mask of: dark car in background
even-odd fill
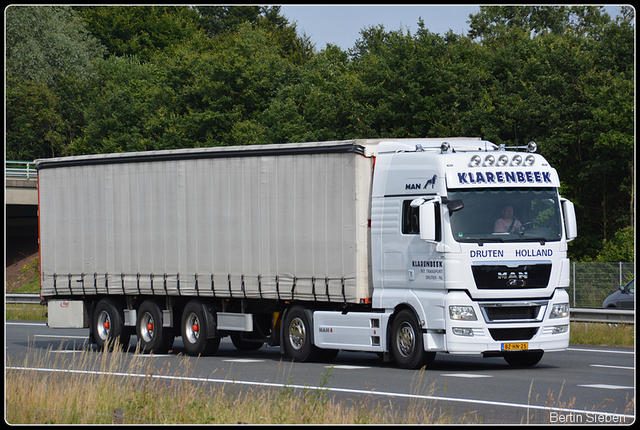
[[[612,294],[607,297],[603,303],[602,307],[605,308],[630,309],[635,310],[634,291],[634,284],[635,278],[625,285],[620,286],[619,290]]]

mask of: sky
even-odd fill
[[[478,13],[481,7],[474,5],[425,5],[419,6],[411,5],[290,5],[281,5],[281,12],[290,22],[297,21],[298,34],[306,33],[314,44],[317,51],[325,49],[327,43],[334,44],[344,50],[351,48],[360,37],[360,30],[383,23],[385,31],[404,30],[408,29],[414,35],[418,29],[418,20],[421,16],[427,29],[433,33],[443,35],[451,29],[455,34],[467,34],[469,30],[469,15]],[[613,17],[620,7],[606,7],[605,10]]]
[[[466,34],[469,29],[468,23],[469,15],[479,12],[479,6],[437,6],[427,5],[423,6],[409,5],[368,5],[364,6],[320,5],[314,6],[298,5],[282,5],[281,12],[290,22],[297,21],[297,29],[299,34],[306,33],[315,45],[317,51],[323,50],[328,42],[345,50],[352,48],[359,37],[361,29],[382,24],[387,31],[409,28],[412,35],[418,30],[418,20],[421,16],[426,27],[429,31],[443,35],[450,29],[457,34]]]

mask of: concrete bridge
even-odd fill
[[[5,195],[6,205],[38,205],[37,182],[37,178],[31,179],[18,179],[6,178],[5,185]]]
[[[9,265],[37,251],[38,247],[38,232],[37,211],[38,207],[37,176],[34,163],[30,162],[23,162],[5,161],[5,208],[6,236],[5,240],[6,252],[6,259],[5,264]]]

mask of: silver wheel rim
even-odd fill
[[[305,340],[306,335],[305,331],[305,327],[303,321],[299,317],[295,317],[290,323],[288,333],[289,331],[289,338],[291,346],[295,350],[299,350],[303,347]]]
[[[140,324],[140,333],[142,337],[145,342],[152,342],[154,334],[154,330],[147,327],[150,323],[154,328],[154,321],[153,317],[150,313],[146,312],[142,316]]]
[[[110,333],[111,321],[108,312],[102,310],[98,316],[97,323],[97,327],[96,327],[99,338],[103,341],[107,339]],[[105,323],[108,323],[109,328],[105,328]]]
[[[194,325],[200,326],[198,317],[194,313],[190,313],[188,317],[185,324],[185,335],[189,343],[196,343],[199,337],[199,330],[193,330]]]
[[[415,343],[415,333],[411,324],[403,322],[398,332],[397,340],[397,344],[398,350],[403,357],[409,357],[413,351]]]

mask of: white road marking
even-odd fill
[[[477,374],[457,373],[452,373],[448,374],[441,374],[441,376],[448,377],[452,377],[471,378],[490,378],[494,376],[492,375],[483,375]]]
[[[606,365],[595,364],[591,364],[590,366],[595,367],[608,368],[619,369],[630,370],[634,370],[634,367],[624,366]]]
[[[632,389],[635,387],[624,386],[620,386],[604,384],[585,384],[583,385],[577,385],[580,387],[594,388],[603,389],[609,389],[613,390],[622,389]]]
[[[47,326],[47,323],[43,322],[5,322],[5,325],[15,325],[34,326]]]
[[[37,334],[32,336],[35,338],[36,337],[55,338],[74,339],[79,339],[88,340],[88,336],[80,336],[60,335],[45,335]]]
[[[367,366],[346,365],[325,365],[324,368],[328,368],[341,369],[349,370],[368,369],[372,367]]]
[[[592,349],[572,348],[567,348],[568,351],[590,352],[595,353],[601,353],[614,354],[612,353],[621,354],[629,354],[633,355],[635,351],[626,351],[604,350]]]
[[[263,362],[266,360],[258,359],[223,359],[222,361],[226,362],[230,362],[249,363],[254,363]]]
[[[210,383],[234,384],[260,387],[291,388],[297,388],[307,390],[317,390],[340,393],[372,395],[399,398],[411,398],[415,399],[472,404],[481,404],[495,406],[511,407],[530,410],[559,411],[566,413],[585,413],[585,410],[549,407],[547,406],[501,402],[473,399],[455,398],[415,394],[356,389],[338,388],[292,384],[233,380],[193,377],[188,377],[165,375],[154,375],[117,372],[92,371],[68,369],[42,368],[34,368],[14,366],[7,366],[5,369],[44,372],[66,373],[95,375],[100,374],[118,376],[126,376],[140,378],[146,378],[150,377],[155,379],[176,380]],[[635,419],[635,415],[613,414],[611,412],[589,411],[591,415],[597,415],[618,416],[627,419]]]

